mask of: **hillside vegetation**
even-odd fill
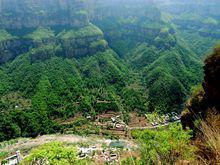
[[[110,0],[87,1],[75,0],[71,2],[67,0],[61,1],[47,1],[41,0],[34,2],[25,0],[21,2],[17,0],[15,2],[3,0],[0,7],[1,18],[0,23],[0,113],[0,141],[22,136],[34,136],[57,132],[63,132],[64,129],[60,122],[76,117],[79,114],[94,121],[99,114],[111,111],[120,113],[125,121],[129,122],[129,113],[134,111],[141,115],[151,112],[162,114],[181,111],[185,102],[189,96],[191,87],[202,82],[203,73],[201,56],[210,50],[211,46],[218,42],[219,13],[214,14],[203,11],[185,12],[179,6],[176,11],[170,10],[176,8],[179,4],[172,3],[164,8],[160,8],[163,2],[157,3],[141,0],[134,1],[130,0],[115,4],[117,0]],[[189,3],[193,10],[197,5]]]

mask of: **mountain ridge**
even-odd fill
[[[100,113],[107,111],[114,111],[122,113],[124,118],[128,120],[129,113],[134,111],[140,114],[155,112],[163,115],[172,111],[180,112],[190,92],[191,87],[201,82],[203,77],[201,57],[198,53],[205,51],[211,44],[207,42],[213,39],[213,43],[218,40],[211,38],[206,40],[202,43],[191,43],[191,39],[206,39],[199,34],[183,38],[179,33],[188,34],[190,30],[195,31],[199,29],[196,23],[192,22],[192,27],[183,26],[174,19],[183,19],[185,15],[178,17],[174,17],[173,13],[165,15],[159,5],[150,1],[144,1],[143,5],[134,5],[134,1],[124,1],[116,6],[114,4],[118,1],[89,1],[57,1],[49,1],[43,5],[44,0],[34,2],[17,0],[15,4],[17,8],[12,10],[13,5],[8,7],[10,1],[1,0],[0,16],[4,18],[0,24],[1,29],[0,46],[0,74],[2,78],[0,82],[0,106],[2,118],[2,123],[15,122],[9,125],[9,130],[3,130],[3,123],[1,127],[4,133],[2,140],[19,136],[31,136],[62,131],[62,127],[55,119],[65,119],[73,117],[80,112],[85,116],[95,117]],[[24,117],[29,115],[28,120],[33,120],[33,124],[30,125],[23,120],[19,121],[12,116]],[[56,14],[62,13],[59,18],[65,21],[56,20]],[[208,24],[214,20],[209,19],[206,29],[214,26]],[[45,123],[39,124],[41,118],[45,118]],[[19,20],[29,13],[23,22]],[[64,13],[68,14],[68,18],[62,18]],[[204,46],[200,51],[196,49],[202,45]],[[22,127],[28,124],[28,129]],[[22,12],[22,8],[29,9]],[[14,98],[19,98],[17,103]],[[7,135],[8,131],[12,133]],[[14,21],[15,25],[11,26]],[[6,11],[6,15],[2,14]]]

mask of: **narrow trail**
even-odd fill
[[[151,129],[156,129],[160,127],[164,127],[168,126],[173,123],[179,123],[180,121],[180,120],[173,122],[172,122],[165,124],[153,126],[148,127],[150,126],[142,127],[129,127],[129,130],[138,130]]]

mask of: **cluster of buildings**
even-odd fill
[[[16,154],[13,155],[5,159],[2,163],[2,165],[17,165],[21,162],[22,158],[20,151],[16,151]]]
[[[87,158],[92,159],[98,162],[103,162],[99,164],[106,163],[116,163],[120,162],[120,153],[119,148],[123,150],[129,150],[129,149],[125,142],[119,141],[111,141],[108,147],[104,147],[99,144],[98,144],[95,146],[86,146],[88,147],[77,146],[78,150],[78,158],[81,159],[85,159]]]
[[[166,114],[160,117],[156,117],[156,119],[153,119],[155,120],[151,122],[151,125],[154,127],[158,127],[156,126],[162,125],[164,126],[169,125],[170,122],[180,122],[181,116],[174,112],[171,112],[171,114]],[[146,117],[148,118],[147,114]]]
[[[123,131],[127,128],[127,126],[120,118],[120,116],[115,116],[117,117],[111,117],[111,121],[113,126],[116,130]]]
[[[116,162],[120,161],[118,159],[117,149],[105,148],[94,146],[90,146],[92,147],[78,147],[78,152],[79,150],[78,157],[79,159],[83,159],[87,158],[94,159],[99,162],[110,163]]]

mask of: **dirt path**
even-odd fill
[[[108,145],[110,144],[112,140],[103,138],[90,136],[86,137],[84,137],[76,135],[65,135],[58,134],[54,135],[48,135],[40,136],[36,138],[32,139],[31,138],[27,138],[21,139],[23,138],[18,139],[17,143],[10,145],[9,145],[4,148],[0,150],[0,152],[2,152],[6,151],[10,153],[14,153],[15,151],[20,150],[24,153],[28,153],[31,149],[46,143],[54,141],[58,141],[70,143],[81,143],[85,142],[92,143],[104,143]],[[137,145],[132,141],[124,140],[122,138],[122,141],[125,141],[129,146],[134,147]]]
[[[86,140],[85,138],[79,136],[73,135],[43,135],[45,136],[40,136],[36,138],[32,139],[30,138],[18,139],[18,142],[14,144],[6,146],[6,147],[0,150],[2,153],[2,151],[6,151],[10,153],[12,153],[16,151],[17,150],[23,150],[25,151],[33,148],[34,147],[47,143],[53,141],[59,141],[73,143],[82,142]]]
[[[178,121],[172,122],[165,124],[160,125],[162,124],[158,125],[157,125],[153,127],[153,126],[139,127],[129,127],[129,130],[139,130],[152,129],[156,129],[162,127],[166,127],[173,123],[179,123],[180,121],[179,119]]]

